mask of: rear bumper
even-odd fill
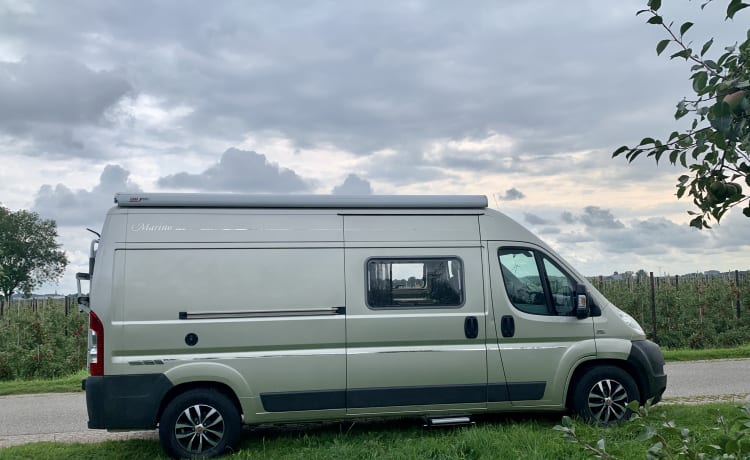
[[[654,404],[660,401],[666,389],[667,381],[667,376],[664,370],[664,358],[658,345],[648,340],[632,341],[632,346],[628,361],[637,371],[642,401],[639,402],[643,404],[650,399]]]
[[[93,429],[124,430],[152,429],[157,427],[158,415],[161,403],[165,395],[173,386],[167,377],[162,374],[145,374],[139,375],[89,376],[82,385],[85,390],[88,416],[88,428]]]

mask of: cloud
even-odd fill
[[[590,228],[620,229],[625,227],[623,223],[613,217],[611,211],[594,206],[588,206],[584,208],[584,213],[579,216],[579,220],[586,226]]]
[[[105,166],[98,183],[91,191],[83,190],[73,190],[62,184],[58,184],[54,187],[46,184],[41,187],[35,196],[32,210],[47,218],[52,218],[61,226],[90,226],[102,222],[108,209],[113,206],[114,194],[118,192],[140,192],[142,188],[129,180],[130,173],[120,166],[111,164]]]
[[[337,195],[367,195],[372,194],[372,189],[369,181],[362,179],[354,174],[349,174],[343,183],[332,190],[332,194]]]
[[[572,213],[568,211],[564,211],[561,215],[561,220],[565,223],[572,224],[576,222],[576,218]]]
[[[506,190],[504,195],[497,193],[496,196],[497,199],[505,201],[514,201],[523,199],[526,196],[522,192],[515,188],[510,189]]]
[[[240,192],[257,193],[283,193],[304,192],[310,190],[310,185],[293,171],[268,161],[265,155],[254,152],[230,148],[223,153],[218,163],[198,174],[183,172],[159,178],[157,183],[160,187],[206,191]]]
[[[110,71],[95,71],[78,61],[65,57],[54,55],[43,56],[31,55],[18,62],[0,62],[0,129],[16,134],[28,131],[35,124],[72,125],[98,122],[106,110],[133,89],[130,83],[117,73]]]
[[[549,224],[549,221],[536,215],[526,212],[528,213],[524,213],[524,221],[532,225],[544,225]]]

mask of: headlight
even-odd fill
[[[644,331],[640,325],[632,316],[616,307],[615,309],[616,313],[625,324],[636,332],[640,335],[645,335]]]

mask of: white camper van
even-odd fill
[[[625,418],[627,401],[658,401],[666,388],[663,356],[634,319],[613,305],[547,245],[513,220],[487,207],[485,196],[304,196],[118,193],[99,237],[92,243],[89,273],[77,274],[78,282],[90,280],[90,293],[79,292],[79,303],[90,313],[89,377],[84,380],[90,428],[114,430],[158,429],[164,450],[172,456],[208,457],[222,454],[238,443],[241,425],[403,415],[423,416],[434,423],[461,421],[474,414],[499,411],[570,410],[596,423],[613,423]]]

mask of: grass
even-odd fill
[[[675,350],[661,349],[667,361],[693,361],[698,360],[723,359],[750,358],[750,344],[746,344],[741,346],[730,348],[700,349],[695,350],[691,349],[679,349]]]
[[[72,392],[81,391],[81,380],[87,376],[87,370],[82,370],[77,373],[72,375],[55,379],[16,380],[8,381],[0,381],[0,395],[28,394],[39,393],[49,393]]]
[[[0,381],[0,396],[5,395],[62,392],[76,392],[81,391],[81,380],[87,377],[87,370],[82,370],[70,376],[57,379],[53,379]],[[717,359],[750,358],[750,344],[731,348],[697,350],[687,349],[674,350],[662,349],[667,362],[672,362]]]
[[[579,446],[564,439],[560,433],[552,429],[562,419],[559,414],[547,415],[512,415],[480,417],[475,426],[451,428],[423,428],[418,419],[317,424],[301,426],[265,428],[244,432],[238,452],[224,458],[233,459],[430,459],[437,460],[466,459],[548,459],[553,458],[588,459],[593,457]],[[88,444],[38,443],[0,449],[0,459],[54,459],[58,458],[99,459],[165,458],[157,441],[131,440]],[[653,442],[641,442],[636,439],[642,430],[635,423],[629,423],[611,428],[601,428],[578,422],[575,427],[579,438],[593,445],[601,438],[606,438],[607,452],[619,459],[644,459],[648,448]],[[696,438],[714,435],[715,420],[720,416],[732,418],[740,414],[736,404],[712,404],[699,406],[657,406],[652,410],[656,421],[662,412],[681,427],[689,428]]]

